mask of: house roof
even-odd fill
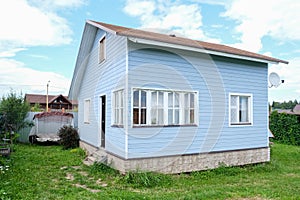
[[[77,99],[87,64],[88,60],[87,58],[92,50],[94,42],[96,38],[98,28],[101,29],[111,34],[118,35],[126,38],[130,41],[134,43],[139,43],[149,45],[155,45],[161,47],[171,48],[197,52],[205,54],[220,56],[225,57],[245,60],[258,62],[265,63],[281,63],[288,64],[288,61],[282,60],[259,54],[239,49],[224,45],[195,40],[177,36],[158,33],[130,28],[89,20],[87,20],[84,29],[79,50],[76,61],[75,67],[71,84],[68,97],[73,100]]]
[[[296,105],[295,106],[293,109],[293,112],[299,114],[300,114],[300,104],[298,104]]]
[[[58,112],[43,112],[41,113],[35,114],[33,118],[33,119],[38,118],[46,117],[55,116],[65,116],[73,118],[73,114],[72,113]]]
[[[174,35],[170,35],[141,30],[114,25],[96,21],[88,20],[87,23],[117,35],[136,38],[166,43],[202,49],[212,52],[216,52],[245,57],[251,58],[277,63],[281,63],[288,64],[288,61],[283,60],[263,55],[255,53],[224,45],[207,42],[180,37]]]
[[[25,99],[28,103],[33,104],[37,103],[40,104],[46,104],[46,95],[34,94],[25,94]],[[78,104],[77,101],[68,100],[68,97],[64,96],[60,94],[61,95],[48,95],[48,101],[49,103],[53,103],[57,98],[61,97],[63,98],[68,102],[73,105],[77,105]]]

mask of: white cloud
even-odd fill
[[[28,68],[21,62],[16,61],[12,59],[5,59],[1,58],[0,61],[0,69],[1,73],[0,86],[0,96],[6,95],[12,89],[17,92],[28,93],[46,94],[46,85],[49,79],[50,81],[49,94],[62,94],[67,95],[68,89],[70,84],[70,80],[63,76],[52,72],[43,72]]]
[[[227,11],[222,15],[224,16],[237,21],[239,24],[236,28],[236,32],[241,33],[240,42],[234,45],[237,47],[257,52],[262,49],[262,43],[261,41],[264,36],[270,36],[276,39],[281,40],[300,40],[300,28],[299,24],[300,12],[300,1],[288,0],[278,0],[274,1],[268,0],[263,1],[259,0],[254,0],[250,2],[247,0],[236,0],[228,2],[225,6]]]
[[[0,24],[1,28],[0,37],[1,44],[12,45],[26,46],[49,45],[54,45],[69,44],[72,40],[71,38],[72,32],[68,24],[67,20],[63,18],[52,12],[43,11],[36,7],[30,6],[27,1],[23,0],[11,0],[1,5],[0,10]]]
[[[204,4],[215,5],[219,5],[223,6],[227,4],[230,0],[189,0],[192,2],[200,3]]]
[[[52,72],[45,72],[36,70],[26,67],[25,63],[19,62],[13,59],[19,51],[30,50],[31,47],[49,46],[64,45],[69,44],[72,40],[72,31],[68,24],[68,20],[60,16],[57,12],[61,9],[67,9],[76,8],[86,3],[86,0],[46,0],[42,1],[38,0],[10,0],[0,5],[0,24],[1,28],[0,35],[0,96],[8,93],[12,89],[18,92],[22,91],[24,93],[45,93],[47,80],[51,80],[50,89],[50,93],[59,94],[66,94],[69,88],[70,80],[63,76]],[[48,59],[48,56],[32,54],[30,56],[46,59]]]
[[[7,49],[3,47],[0,46],[0,58],[7,57],[13,57],[17,54],[15,53],[26,50],[26,48],[17,48]]]
[[[28,4],[29,4],[32,6],[39,8],[40,10],[47,11],[55,11],[61,9],[66,9],[73,8],[71,9],[77,8],[83,5],[86,5],[88,0],[41,0],[27,0]]]
[[[184,36],[190,38],[203,40],[210,41],[219,42],[219,40],[215,39],[214,40],[206,36],[202,29],[202,20],[201,9],[197,3],[189,4],[181,4],[177,2],[157,0],[146,0],[142,1],[136,0],[127,0],[124,8],[124,12],[131,16],[139,17],[142,25],[141,28],[154,30],[165,33],[170,32],[176,32],[177,35]]]
[[[144,1],[128,0],[126,6],[124,7],[124,11],[128,14],[132,16],[152,15],[154,10],[155,10],[155,3],[152,1]]]
[[[300,57],[292,59],[291,59],[288,65],[283,64],[275,65],[271,65],[269,68],[269,72],[276,72],[280,77],[285,82],[278,87],[276,88],[270,88],[269,93],[269,100],[272,101],[283,101],[294,100],[296,97],[298,101],[299,99],[300,101],[300,89],[299,91],[300,81],[299,77],[300,71]]]

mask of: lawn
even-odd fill
[[[176,175],[166,175],[151,173],[142,173],[138,174],[130,173],[124,176],[113,170],[105,166],[98,164],[89,167],[82,164],[84,154],[80,149],[64,150],[59,146],[39,146],[23,145],[19,144],[14,146],[15,151],[8,160],[0,157],[0,199],[81,199],[192,199],[300,199],[300,147],[279,144],[275,143],[271,149],[271,162],[265,164],[251,165],[243,167],[223,167],[213,170]]]

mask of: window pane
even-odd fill
[[[173,93],[168,93],[168,107],[171,108],[173,107]]]
[[[179,124],[179,111],[177,108],[175,111],[175,124]]]
[[[119,124],[119,110],[117,109],[115,109],[115,124]]]
[[[135,124],[139,124],[139,109],[135,108],[133,110],[133,123]]]
[[[163,117],[164,113],[163,115],[163,109],[158,109],[158,124],[161,125],[164,123]]]
[[[233,107],[237,106],[237,102],[238,96],[233,96],[233,95],[230,97],[231,101],[231,106]]]
[[[157,109],[153,108],[151,110],[151,124],[157,124],[157,120],[158,122],[157,117]]]
[[[237,109],[233,108],[231,108],[231,119],[230,119],[232,123],[233,123],[237,122]]]
[[[194,110],[190,110],[190,123],[193,124],[195,123],[194,118]]]
[[[194,108],[195,104],[194,106],[195,98],[194,100],[194,95],[192,92],[190,95],[190,108]]]
[[[123,109],[121,107],[120,112],[120,120],[119,124],[123,125]]]
[[[175,103],[174,107],[177,107],[178,109],[179,105],[179,93],[175,93]]]
[[[141,107],[146,107],[146,92],[145,91],[141,91]]]
[[[189,124],[189,109],[186,108],[184,111],[184,122],[185,124]]]
[[[141,123],[142,124],[146,124],[146,109],[141,109],[141,121],[140,119]]]
[[[169,125],[173,124],[173,109],[168,109],[168,123]]]
[[[184,107],[187,108],[189,107],[189,103],[188,96],[190,94],[184,94]]]
[[[114,99],[115,107],[118,107],[118,92],[115,92],[114,95],[115,98]]]
[[[152,108],[156,107],[157,105],[157,92],[155,91],[156,92],[151,92],[151,104]]]
[[[120,91],[120,98],[119,96],[120,100],[120,107],[123,107],[123,102],[124,96],[123,95],[123,91]]]
[[[239,121],[242,122],[249,122],[248,115],[248,97],[244,96],[240,96],[240,112]]]
[[[139,107],[139,91],[134,91],[133,96],[133,106],[135,107]]]
[[[158,105],[159,107],[163,107],[163,100],[164,100],[163,96],[163,92],[158,92]]]

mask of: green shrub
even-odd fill
[[[279,113],[275,111],[271,113],[270,118],[270,129],[274,135],[274,140],[275,140],[281,143],[295,145],[300,145],[300,124],[298,118],[298,116],[284,113]]]
[[[58,134],[60,138],[60,144],[64,146],[62,147],[65,149],[75,148],[79,147],[79,136],[77,130],[71,126],[68,126],[64,125],[63,127],[59,129]]]

